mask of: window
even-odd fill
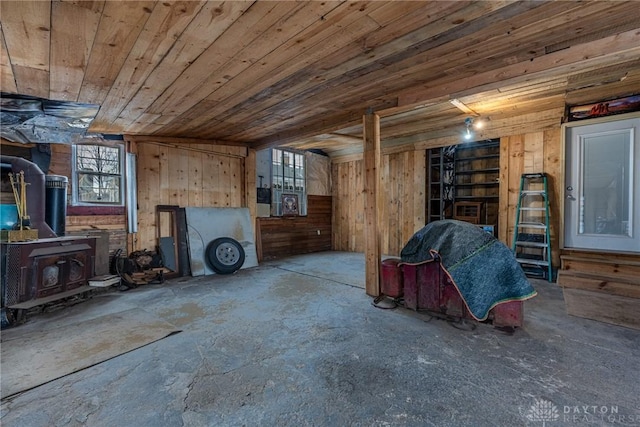
[[[119,146],[89,145],[73,145],[73,203],[79,205],[93,204],[106,205],[123,205],[123,148]]]
[[[272,149],[272,214],[278,216],[282,216],[282,204],[281,199],[283,194],[293,194],[298,195],[299,211],[299,215],[306,215],[306,198],[305,159],[304,155],[290,151],[278,149]]]

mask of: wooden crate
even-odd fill
[[[453,218],[457,220],[465,221],[474,224],[480,224],[481,212],[482,206],[482,202],[455,202],[454,209]]]

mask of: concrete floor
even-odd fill
[[[31,317],[21,328],[27,330],[56,327],[138,307],[163,318],[182,329],[180,333],[2,401],[0,422],[6,426],[411,426],[529,426],[640,425],[640,332],[566,315],[561,290],[554,284],[534,280],[539,296],[525,303],[525,327],[510,335],[481,323],[473,331],[457,329],[447,322],[403,309],[383,310],[375,308],[364,292],[364,255],[336,252],[301,256],[265,263],[257,268],[242,270],[235,275],[177,279],[124,292],[106,292],[75,306]]]

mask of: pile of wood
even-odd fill
[[[157,253],[145,250],[135,251],[130,254],[126,258],[121,256],[121,250],[117,250],[111,261],[111,273],[121,277],[121,290],[124,290],[137,287],[141,285],[156,284],[160,284],[164,282],[166,274],[171,272],[171,270],[163,266],[161,258]]]
[[[170,270],[164,267],[159,267],[157,268],[152,268],[138,272],[128,273],[122,273],[122,279],[127,283],[125,284],[134,285],[131,287],[136,287],[141,285],[156,284],[160,284],[164,282],[164,274],[170,272]]]

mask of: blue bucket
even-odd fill
[[[11,230],[18,221],[17,208],[15,204],[0,204],[0,229],[7,230]]]

